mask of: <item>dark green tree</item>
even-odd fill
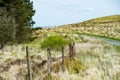
[[[3,45],[7,43],[8,42],[10,42],[14,40],[15,38],[16,30],[17,24],[15,20],[14,16],[9,15],[6,9],[7,8],[0,7],[0,45]]]
[[[9,14],[14,16],[15,18],[15,20],[18,25],[16,29],[16,38],[19,43],[26,41],[28,41],[30,39],[31,33],[31,27],[34,23],[34,21],[32,19],[33,14],[34,16],[35,10],[33,10],[33,3],[29,0],[1,0],[0,2],[0,6],[3,7],[5,7],[9,13]]]

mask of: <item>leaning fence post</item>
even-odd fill
[[[28,50],[28,46],[26,46],[26,54],[27,62],[28,70],[28,74],[29,80],[32,80],[32,76],[31,69],[30,60],[30,56]]]
[[[48,56],[48,75],[51,75],[51,55],[49,47],[47,50]]]
[[[65,71],[64,64],[64,47],[62,47],[62,67],[63,73]]]

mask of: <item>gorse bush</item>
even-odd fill
[[[66,39],[61,36],[50,36],[46,38],[41,42],[41,47],[44,48],[57,49],[57,50],[61,49],[61,47],[70,43],[70,41]]]

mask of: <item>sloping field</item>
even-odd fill
[[[58,59],[57,61],[57,56],[61,56],[61,52],[57,51],[52,51],[52,60],[53,60],[51,65],[52,71],[51,76],[52,74],[52,80],[119,80],[120,78],[120,53],[120,47],[115,45],[109,44],[97,38],[92,38],[88,36],[81,35],[74,35],[74,37],[77,41],[76,42],[75,51],[76,49],[76,55],[75,60],[71,61],[66,58],[65,59],[65,72],[62,72],[61,67],[62,67],[61,63],[61,59]],[[12,46],[6,46],[4,49],[4,54],[0,54],[0,80],[18,80],[16,79],[23,80],[27,80],[27,65],[25,51],[25,46],[23,45],[16,45]],[[48,80],[46,76],[47,72],[47,54],[46,50],[44,50],[35,45],[33,46],[29,46],[29,50],[31,61],[32,67],[31,67],[33,75],[33,79],[36,80]],[[69,51],[66,47],[65,52],[65,56],[68,56]],[[36,42],[37,45],[39,45],[39,41],[38,43]]]
[[[66,33],[64,34],[71,33],[81,33],[90,34],[102,36],[109,37],[117,39],[120,39],[120,15],[111,15],[113,16],[108,16],[94,19],[83,22],[72,24],[65,25],[59,26],[57,26],[53,28],[44,28],[40,30],[36,30],[34,33],[34,37],[41,37],[47,34],[48,35],[61,34]]]
[[[41,49],[41,47],[40,42],[46,37],[52,35],[62,35],[63,37],[68,38],[74,41],[75,43],[75,48],[76,56],[74,60],[70,61],[68,58],[69,51],[68,46],[66,46],[65,51],[65,72],[62,72],[61,57],[61,52],[59,51],[53,50],[51,54],[52,60],[51,66],[52,70],[51,74],[52,76],[52,80],[119,80],[120,78],[120,46],[111,43],[112,39],[117,39],[119,42],[120,36],[120,15],[112,15],[114,16],[110,16],[89,20],[84,22],[72,24],[65,25],[52,28],[46,28],[34,30],[33,35],[34,38],[37,38],[32,42],[24,44],[9,46],[6,45],[4,49],[0,51],[0,80],[28,80],[27,64],[25,46],[29,46],[29,48],[31,67],[33,78],[35,80],[48,80],[47,77],[47,53],[46,49]],[[110,39],[109,43],[98,38],[106,38],[107,36],[106,40]],[[88,34],[86,35],[79,35],[81,34]],[[90,37],[93,36],[95,37]],[[114,40],[113,43],[115,42]]]

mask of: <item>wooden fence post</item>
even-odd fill
[[[4,50],[5,46],[4,44],[0,44],[0,49],[2,54],[4,54]]]
[[[69,55],[70,59],[73,59],[75,56],[75,43],[71,43],[70,45],[69,43]]]
[[[51,55],[49,47],[47,50],[48,56],[48,74],[51,75]]]
[[[62,47],[62,71],[64,72],[65,71],[64,64],[64,47]]]
[[[72,52],[71,49],[72,51],[71,46],[71,42],[69,45],[69,56],[70,60],[72,56]]]
[[[28,76],[29,80],[34,80],[32,78],[31,67],[30,60],[30,56],[28,50],[28,46],[26,46],[26,54],[27,62],[28,72]]]
[[[75,56],[75,43],[73,41],[72,48],[72,58],[76,57]]]

